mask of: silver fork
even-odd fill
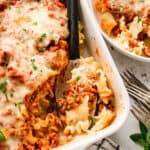
[[[134,98],[134,100],[140,101],[142,103],[146,105],[149,105],[150,108],[150,90],[132,73],[129,71],[124,72],[122,75],[121,75],[125,82],[126,87],[130,96],[133,98]]]
[[[144,104],[140,102],[135,102],[135,104],[133,104],[131,111],[135,117],[146,125],[148,129],[149,128],[150,130],[150,109]]]
[[[140,88],[150,92],[150,89],[141,82],[135,75],[128,70],[124,71],[126,72],[122,72],[124,73],[121,75],[125,81],[130,82],[128,83],[132,83],[137,86],[140,87]]]
[[[137,119],[145,123],[148,128],[150,128],[150,90],[132,73],[128,70],[121,75],[125,82],[126,86],[127,89],[129,94],[133,99],[135,103],[134,103],[132,108],[131,111]]]

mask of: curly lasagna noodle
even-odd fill
[[[66,39],[69,35],[67,24],[66,6],[62,1],[56,0],[14,0],[10,1],[4,0],[0,0],[0,7],[1,8],[0,15],[0,150],[48,150],[64,144],[74,138],[76,135],[99,131],[109,125],[113,120],[115,116],[114,99],[113,93],[108,84],[106,76],[99,65],[91,58],[81,59],[79,66],[72,70],[72,77],[67,81],[64,95],[56,100],[55,95],[55,81],[66,67],[68,63],[67,53],[68,45]]]
[[[150,1],[148,0],[94,0],[97,11],[100,12],[101,19],[100,24],[103,30],[117,43],[126,50],[137,55],[148,57],[150,57]]]

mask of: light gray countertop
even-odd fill
[[[127,69],[129,69],[131,71],[141,80],[149,87],[150,87],[150,63],[145,63],[134,60],[128,57],[121,54],[115,50],[110,50],[110,51],[117,66],[120,72],[122,72],[126,70]]]
[[[127,69],[131,71],[135,75],[146,85],[150,88],[150,63],[145,63],[139,62],[121,54],[115,50],[110,50],[110,51],[117,66],[120,72],[122,72],[126,70]],[[142,150],[142,148],[134,143],[129,139],[129,137],[131,134],[139,132],[138,123],[138,122],[131,113],[130,114],[126,122],[122,128],[116,133],[111,137],[116,143],[119,143],[124,150]],[[132,100],[131,101],[132,103]]]

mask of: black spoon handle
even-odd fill
[[[70,32],[69,45],[69,58],[72,60],[76,59],[80,57],[79,52],[79,41],[78,26],[78,0],[67,0],[67,4],[68,20],[69,18],[68,24]]]

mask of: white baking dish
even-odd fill
[[[65,145],[58,148],[56,149],[65,150],[80,150],[99,140],[112,134],[115,132],[123,125],[127,118],[129,111],[129,106],[130,108],[129,102],[129,98],[127,92],[125,88],[122,80],[112,58],[104,41],[101,35],[98,31],[98,27],[95,22],[93,16],[89,11],[88,9],[87,0],[80,0],[80,6],[81,14],[80,12],[81,21],[83,22],[87,41],[88,47],[91,53],[101,65],[106,73],[109,80],[114,91],[116,100],[117,116],[113,123],[111,125],[104,129],[94,134],[90,134],[81,136],[76,138],[76,139],[69,143]]]
[[[106,40],[114,47],[115,47],[115,50],[117,50],[121,53],[133,59],[143,62],[150,63],[150,58],[145,57],[141,56],[139,56],[123,49],[120,45],[113,41],[112,38],[109,37],[101,28],[99,24],[100,24],[100,16],[98,12],[94,9],[93,2],[95,0],[86,0],[86,5],[88,5],[88,11],[89,11],[94,14],[94,19],[99,27],[97,30],[98,33],[100,31]]]

